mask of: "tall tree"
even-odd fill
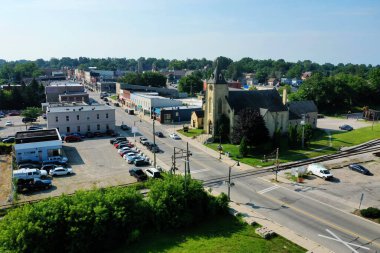
[[[249,146],[256,146],[264,143],[269,140],[269,132],[266,126],[263,118],[258,111],[251,108],[245,108],[240,111],[237,118],[236,122],[233,128],[232,139],[232,143],[240,143],[243,137],[245,137]]]
[[[203,83],[200,77],[194,74],[190,74],[192,75],[185,76],[180,79],[178,85],[178,91],[181,92],[185,92],[191,95],[192,95],[199,92],[203,90]]]

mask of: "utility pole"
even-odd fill
[[[154,146],[153,144],[154,148],[154,153],[153,151],[154,158],[153,164],[156,169],[156,155],[157,149],[155,143],[156,145],[155,138],[155,118],[153,118],[153,140]],[[151,149],[153,150],[153,148]]]
[[[176,159],[175,154],[176,156],[175,148],[174,146],[173,150],[172,163],[172,170],[173,172],[171,173],[175,174],[176,166]]]
[[[189,177],[191,178],[190,166],[189,162],[190,154],[189,149],[189,145],[187,141],[186,153],[187,155],[187,168]]]
[[[279,156],[279,148],[277,148],[276,151],[276,163],[275,176],[275,180],[277,183],[277,176],[279,168],[279,160],[278,162]]]
[[[231,174],[232,166],[229,166],[229,170],[228,181],[228,201],[230,201],[230,195],[231,181]]]

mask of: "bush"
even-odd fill
[[[146,200],[135,187],[100,189],[88,191],[79,191],[71,196],[62,196],[45,200],[32,204],[28,204],[12,210],[0,221],[0,252],[103,252],[125,242],[131,243],[142,237],[144,232],[155,228],[162,230],[187,226],[215,214],[226,211],[228,204],[225,194],[215,198],[207,193],[199,181],[188,179],[185,187],[185,182],[182,176],[168,175],[162,180],[153,180],[146,184],[151,189]]]
[[[12,144],[0,143],[0,154],[10,154],[12,150]]]
[[[370,208],[360,210],[361,215],[364,217],[374,219],[380,218],[380,209],[372,207],[368,207]]]

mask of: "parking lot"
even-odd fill
[[[356,158],[350,161],[331,162],[324,165],[329,168],[335,178],[334,179],[327,181],[313,175],[308,176],[303,183],[292,183],[285,185],[312,198],[331,205],[343,210],[351,212],[359,208],[361,196],[363,193],[363,199],[361,204],[361,208],[372,207],[380,208],[380,159],[372,157],[371,160],[369,156],[365,156],[366,159],[360,158]],[[369,176],[361,174],[348,168],[348,163],[360,163],[372,172],[374,176]],[[284,171],[280,173],[282,178],[286,178],[286,172]]]
[[[63,193],[71,193],[81,189],[90,189],[96,187],[103,187],[127,184],[136,182],[135,178],[129,175],[129,169],[133,167],[133,165],[129,164],[118,154],[116,149],[109,142],[110,138],[101,138],[85,139],[81,142],[65,143],[64,146],[64,151],[69,160],[69,163],[75,174],[67,176],[58,176],[53,178],[53,187],[49,190],[35,192],[31,192],[24,194],[20,194],[20,200],[30,200],[44,198],[50,196],[55,196],[60,195]]]
[[[346,124],[351,126],[355,129],[370,126],[372,122],[368,122],[360,118],[359,115],[355,114],[351,114],[348,118],[341,118],[327,117],[319,119],[318,119],[317,123],[317,127],[319,128],[333,130],[340,130],[339,126]]]
[[[30,126],[37,126],[46,127],[46,121],[42,117],[38,117],[36,122],[32,123],[27,123],[27,127],[22,121],[23,116],[7,116],[3,118],[0,118],[0,138],[4,138],[8,136],[14,136],[16,132],[23,131],[24,131]],[[10,121],[14,124],[11,126],[5,126],[6,121]]]

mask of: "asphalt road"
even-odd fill
[[[317,201],[303,194],[263,180],[257,176],[249,176],[233,180],[235,185],[231,190],[231,200],[252,207],[256,211],[282,225],[336,252],[380,252],[380,225],[368,221],[349,213],[344,212],[332,206]],[[195,146],[190,145],[190,150],[192,154],[190,165],[193,178],[205,180],[228,175],[228,166],[215,157],[211,157]],[[171,157],[174,147],[185,148],[187,144],[181,140],[173,140],[167,136],[175,130],[172,126],[163,126],[156,123],[156,131],[162,131],[167,137],[163,138],[156,138],[156,142],[164,153],[157,154],[157,159],[169,166],[171,165]],[[135,121],[140,133],[149,139],[153,141],[152,128],[152,123],[146,121],[138,122],[138,116],[127,115],[121,108],[116,108],[116,125],[123,123],[133,127]],[[227,192],[226,183],[220,182],[207,186],[218,192]],[[180,172],[184,168],[182,164],[177,162]],[[238,172],[238,168],[232,167],[232,174]],[[94,99],[99,100],[99,95],[92,93]]]

